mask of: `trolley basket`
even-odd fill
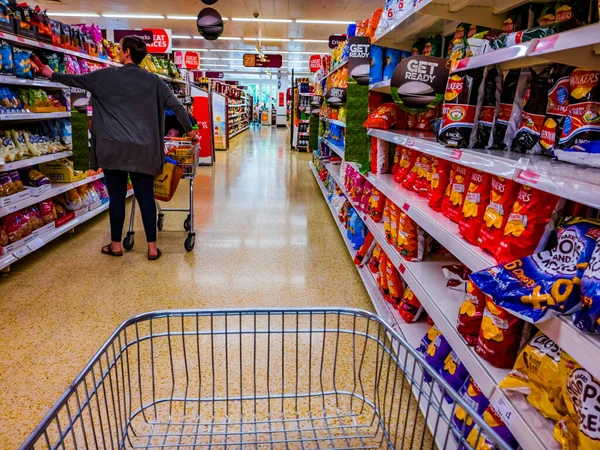
[[[372,449],[468,448],[484,438],[498,449],[509,448],[471,408],[405,340],[377,316],[358,309],[308,309],[196,310],[161,311],[143,314],[125,321],[104,344],[21,447],[28,449]],[[453,425],[453,417],[458,406],[472,417],[474,427],[467,441],[468,430]],[[441,396],[444,392],[454,401],[450,404]]]

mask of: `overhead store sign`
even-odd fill
[[[446,87],[449,74],[449,70],[446,59],[436,57],[417,55],[405,59],[395,68],[390,82],[392,98],[405,109],[427,109],[433,107],[442,100]]]
[[[200,62],[200,57],[198,52],[188,51],[185,52],[177,51],[174,54],[174,61],[177,66],[181,68],[192,70],[198,69]]]
[[[147,44],[145,45],[150,45],[153,41],[153,32],[149,30],[107,30],[108,32],[113,31],[113,39],[112,37],[113,42],[120,42],[123,37],[130,36],[136,36],[141,38]]]
[[[310,72],[316,72],[320,69],[322,65],[321,61],[321,56],[319,55],[313,55],[310,57],[309,64],[309,68]]]
[[[262,56],[258,54],[243,54],[243,65],[246,67],[255,67],[276,68],[280,68],[282,65],[282,55],[270,55],[272,54]]]
[[[329,48],[333,49],[337,47],[340,42],[343,42],[347,40],[346,35],[342,34],[343,35],[331,35],[329,36],[329,40],[328,42]]]
[[[124,30],[106,30],[106,38],[118,43],[124,36],[137,36],[145,41],[149,53],[153,53],[164,54],[171,53],[172,49],[171,29],[143,28],[144,29]]]
[[[224,77],[224,72],[208,71],[201,71],[200,74],[201,77],[203,77],[215,79],[223,79]]]
[[[360,85],[369,85],[370,59],[370,38],[362,36],[351,36],[348,41],[349,54],[348,61],[348,69],[349,77],[351,77]]]

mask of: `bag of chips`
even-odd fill
[[[561,355],[561,349],[549,338],[541,332],[538,332],[523,349],[519,355],[512,370],[498,386],[503,389],[517,391],[527,396],[528,402],[538,410],[545,417],[557,422],[566,414],[566,407],[562,398],[561,377],[559,366]]]
[[[401,114],[399,106],[394,103],[383,103],[369,116],[363,125],[364,128],[373,128],[386,130],[395,128]]]
[[[475,345],[481,328],[481,324],[486,304],[486,296],[470,279],[467,284],[467,289],[465,294],[465,298],[459,309],[457,324],[457,331],[465,340],[470,347]]]
[[[398,221],[400,209],[396,204],[390,201],[389,204],[389,234],[386,235],[387,240],[390,245],[395,248],[397,247],[398,239]]]
[[[495,175],[491,175],[489,203],[485,209],[481,229],[479,234],[478,243],[481,248],[493,254],[497,249],[502,239],[504,230],[509,216],[509,211],[516,200],[519,190],[519,185],[514,181]]]
[[[406,286],[403,293],[402,297],[398,305],[398,312],[405,322],[409,323],[417,321],[422,313],[423,309],[419,301],[410,288]]]
[[[411,190],[417,193],[422,197],[428,197],[429,190],[431,185],[431,167],[432,157],[426,154],[421,154],[420,158],[418,158],[415,164],[416,170],[416,175],[412,183]]]
[[[549,156],[554,156],[554,151],[562,132],[564,121],[568,113],[568,103],[570,88],[570,75],[573,69],[569,67],[561,65],[552,65],[550,68],[550,77],[552,84],[548,93],[548,99],[545,118],[540,137],[540,143],[543,153]]]
[[[39,205],[41,217],[45,225],[53,222],[56,218],[56,211],[52,199],[43,200]]]
[[[382,251],[381,246],[376,242],[370,257],[369,260],[368,265],[369,269],[373,274],[377,274],[379,270],[379,262]]]
[[[422,261],[424,255],[425,245],[425,238],[423,230],[402,210],[398,209],[397,243],[396,247],[399,253],[408,261]]]
[[[511,208],[503,231],[504,235],[494,253],[496,260],[501,263],[515,260],[533,254],[546,245],[545,233],[559,201],[559,197],[524,185],[520,185],[517,199]]]
[[[396,67],[400,61],[401,51],[393,48],[387,47],[384,52],[383,75],[383,80],[390,80]]]
[[[387,256],[384,251],[381,251],[379,259],[378,268],[378,276],[377,281],[381,291],[386,301],[389,301],[389,290],[387,276]]]
[[[459,391],[459,393],[464,401],[480,416],[484,413],[489,404],[488,400],[471,376]],[[473,420],[460,405],[457,405],[455,411],[453,419],[453,424],[460,435],[461,436],[466,438],[469,434],[474,425]]]
[[[371,173],[378,174],[388,173],[390,169],[389,166],[389,146],[388,142],[382,139],[371,137],[370,169]]]
[[[472,170],[471,168],[459,165],[453,163],[453,175],[449,187],[449,195],[444,197],[442,204],[442,212],[444,216],[457,223],[459,222],[462,216],[462,209],[466,195],[468,183],[471,178]]]
[[[386,241],[387,240],[391,239],[391,233],[390,210],[390,205],[393,203],[387,198],[385,198],[383,214],[382,219],[384,229],[384,233],[386,237]]]
[[[508,444],[510,448],[515,450],[519,448],[518,443],[506,425],[501,419],[500,413],[490,403],[482,415],[485,422],[502,440]],[[489,437],[475,424],[468,436],[467,441],[474,449],[495,449],[494,440]]]
[[[600,231],[600,219],[570,218],[557,230],[557,244],[555,248],[474,273],[470,277],[476,285],[499,305],[509,310],[514,314],[532,323],[548,319],[558,314],[570,314],[580,307],[580,283],[596,245],[596,239]]]
[[[432,157],[430,169],[430,179],[431,181],[428,193],[428,204],[435,212],[441,212],[443,199],[450,179],[451,162],[441,158]]]
[[[404,284],[396,268],[390,258],[386,258],[386,276],[388,287],[389,297],[385,299],[394,305],[398,305],[402,297],[402,294],[404,290]]]
[[[439,371],[442,367],[446,358],[452,349],[450,345],[436,326],[435,331],[435,335],[428,346],[426,351],[425,358],[426,361],[434,370]]]
[[[12,49],[11,45],[7,42],[3,40],[0,40],[0,73],[7,75],[12,75],[14,69]]]
[[[473,170],[471,175],[462,209],[462,216],[459,223],[459,232],[467,241],[473,245],[477,245],[480,231],[483,223],[483,218],[485,209],[489,203],[491,174],[478,170]]]
[[[483,149],[489,147],[496,113],[496,93],[501,89],[502,76],[495,67],[487,70],[483,86],[482,98],[479,100],[480,106],[476,131],[472,137],[475,141],[471,143],[471,147]]]
[[[575,312],[574,317],[574,325],[581,330],[592,333],[600,333],[600,235],[595,236],[590,232],[590,237],[596,239],[596,245],[588,264],[581,279],[581,309]]]
[[[451,351],[445,359],[443,366],[440,370],[440,374],[445,381],[452,387],[454,391],[458,391],[465,383],[469,375],[468,371],[455,352]],[[448,403],[453,403],[452,397],[446,392],[442,390],[444,398]]]
[[[505,73],[505,75],[500,95],[499,108],[497,116],[494,123],[493,132],[493,147],[502,150],[506,150],[505,137],[508,125],[512,114],[513,105],[521,72],[519,68]]]
[[[427,350],[430,344],[435,338],[439,332],[439,331],[435,325],[431,325],[426,334],[422,338],[416,350],[424,356],[427,354]]]
[[[409,148],[398,145],[397,148],[400,148],[400,154],[399,158],[398,167],[394,176],[394,181],[398,183],[402,183],[405,179],[408,174],[412,170],[417,158],[420,154],[420,152],[413,150]]]
[[[369,252],[372,251],[373,247],[375,243],[373,234],[369,231],[366,236],[364,241],[361,247],[359,248],[354,257],[354,263],[357,265],[361,265],[364,259],[368,257]]]
[[[378,222],[382,221],[385,204],[387,199],[379,190],[372,186],[371,196],[370,196],[367,208],[367,212],[373,221]]]
[[[403,179],[402,184],[403,187],[411,191],[415,191],[415,182],[418,177],[418,175],[421,163],[421,159],[425,155],[417,151],[416,158],[410,170]],[[416,153],[414,150],[413,153]]]
[[[370,62],[369,83],[372,84],[380,82],[383,80],[383,56],[384,48],[376,45],[370,45]]]

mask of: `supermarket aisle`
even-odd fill
[[[164,256],[158,262],[147,262],[143,231],[138,226],[136,248],[123,258],[109,258],[98,253],[101,246],[109,241],[107,214],[76,230],[75,236],[61,239],[16,265],[10,275],[1,278],[0,353],[0,448],[17,448],[93,354],[123,319],[145,311],[173,308],[211,308],[267,306],[320,306],[343,305],[365,309],[373,308],[308,166],[309,155],[288,151],[287,131],[263,128],[234,137],[229,152],[218,152],[216,167],[199,169],[195,195],[197,237],[195,251],[187,255],[183,248],[185,233],[181,231],[185,215],[171,213],[165,217],[165,230],[158,237]],[[184,204],[187,199],[187,187],[181,184],[175,203]]]

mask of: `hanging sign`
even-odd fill
[[[171,30],[169,29],[147,28],[143,28],[142,31],[151,31],[153,35],[153,43],[147,44],[148,52],[151,53],[163,53],[161,54],[171,53],[172,47]]]
[[[342,34],[343,35],[330,35],[329,38],[328,42],[329,48],[333,49],[337,47],[340,42],[342,42],[346,41],[346,35]]]
[[[246,67],[257,67],[280,68],[282,65],[282,55],[273,55],[271,54],[262,56],[258,54],[243,54],[243,65]]]
[[[346,100],[346,88],[339,88],[335,87],[326,92],[325,98],[331,106],[338,106],[344,104]]]
[[[199,76],[203,77],[215,79],[223,79],[224,77],[224,72],[208,71],[201,71],[200,73],[201,75]]]
[[[135,36],[139,37],[148,45],[153,44],[153,32],[150,30],[106,30],[108,33],[112,32],[113,36],[107,38],[116,42],[120,42],[123,37],[128,36]],[[109,36],[111,34],[106,34]]]
[[[322,65],[321,61],[321,56],[319,55],[311,55],[310,57],[309,64],[309,68],[310,72],[315,72],[319,71]]]
[[[348,41],[349,54],[348,61],[348,69],[349,77],[351,77],[360,85],[369,85],[370,59],[370,38],[363,36],[351,36]]]
[[[449,69],[446,64],[446,59],[428,56],[416,55],[407,58],[400,62],[394,71],[390,82],[392,98],[404,109],[410,112],[411,109],[415,111],[429,109],[440,103],[444,95],[449,74]]]
[[[175,51],[174,54],[174,61],[177,66],[181,68],[187,69],[194,70],[198,69],[200,62],[199,52],[187,51],[184,52],[180,51]]]

